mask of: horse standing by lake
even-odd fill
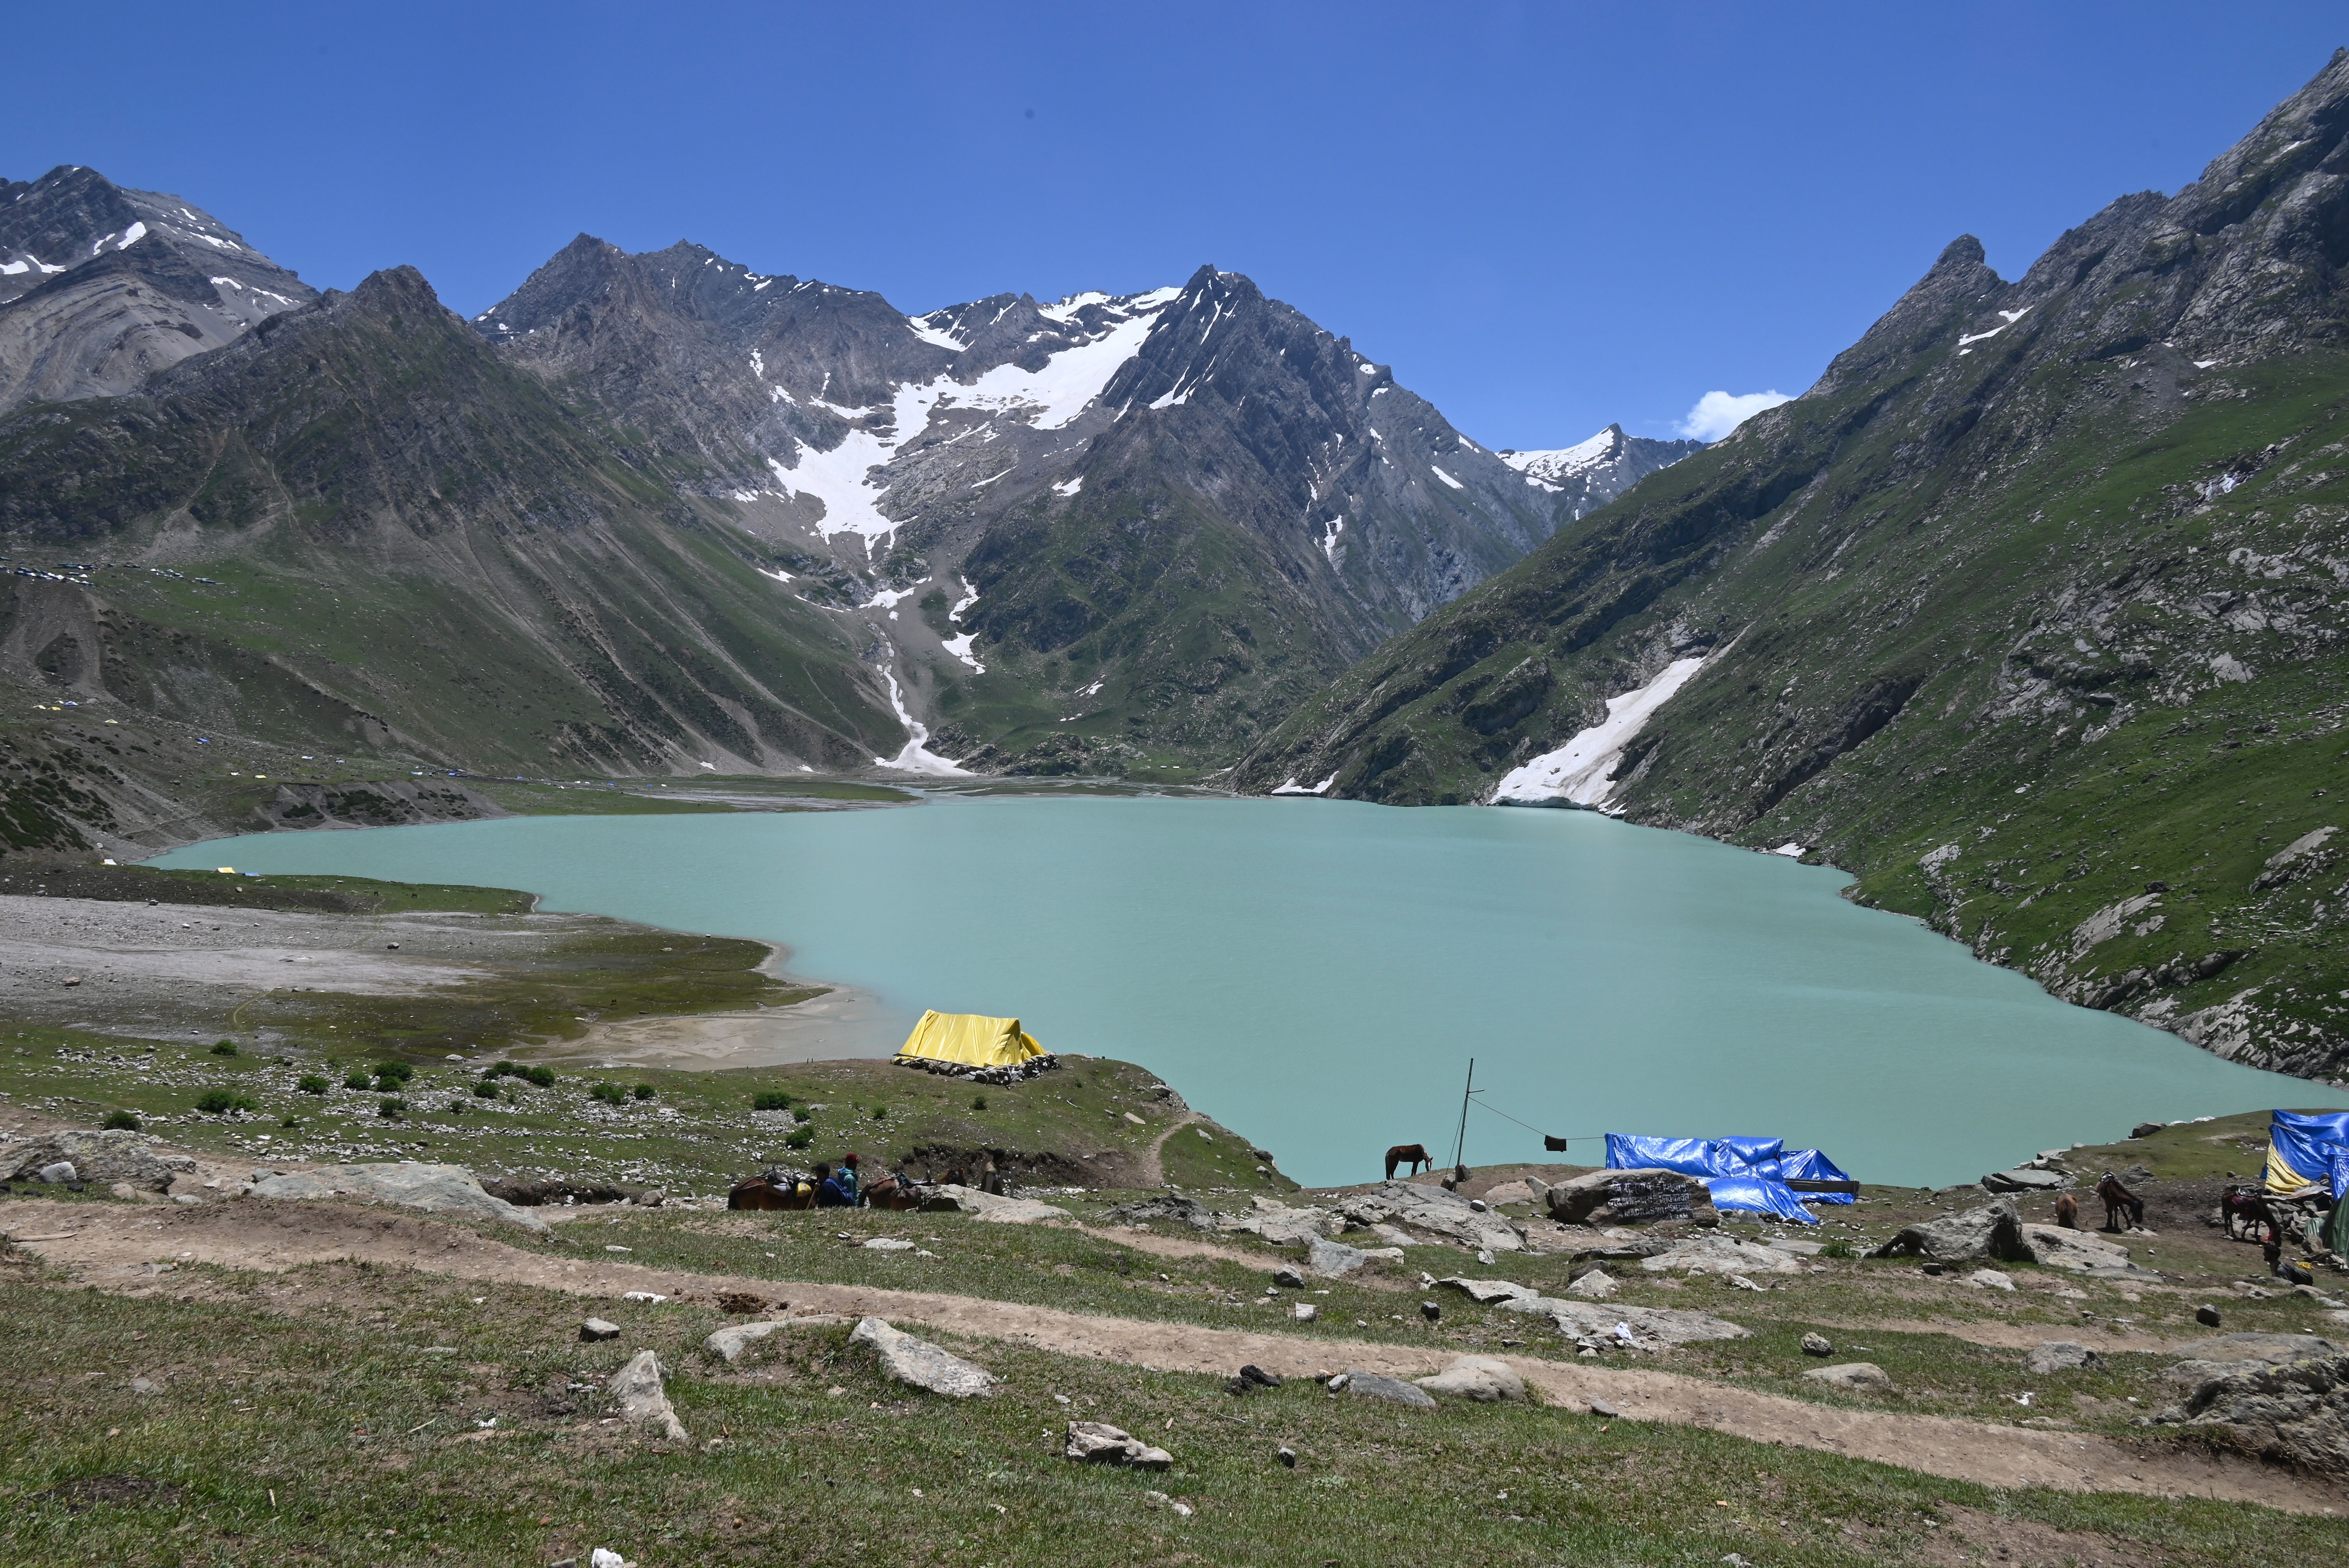
[[[1392,1181],[1399,1164],[1408,1164],[1412,1168],[1407,1174],[1417,1175],[1423,1169],[1433,1170],[1433,1159],[1422,1144],[1392,1146],[1385,1154],[1385,1180]]]
[[[2144,1202],[2135,1194],[2110,1171],[2105,1171],[2097,1184],[2095,1193],[2106,1205],[2106,1216],[2102,1229],[2117,1233],[2142,1226],[2145,1208]]]

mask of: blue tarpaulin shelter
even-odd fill
[[[1614,1169],[1664,1169],[1705,1181],[1717,1208],[1770,1213],[1798,1222],[1816,1222],[1802,1205],[1806,1202],[1851,1202],[1850,1194],[1799,1194],[1785,1184],[1788,1180],[1847,1181],[1851,1180],[1816,1150],[1786,1151],[1780,1138],[1742,1137],[1707,1140],[1609,1133],[1607,1137],[1607,1165]]]
[[[2265,1187],[2271,1193],[2283,1193],[2331,1181],[2333,1150],[2349,1145],[2349,1112],[2302,1114],[2278,1109],[2272,1112]]]
[[[1765,1212],[1796,1223],[1817,1223],[1816,1219],[1803,1207],[1803,1199],[1779,1181],[1758,1175],[1734,1175],[1712,1178],[1705,1181],[1716,1209]]]

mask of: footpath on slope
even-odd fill
[[[330,1202],[222,1204],[184,1208],[95,1206],[29,1201],[10,1206],[12,1239],[92,1285],[144,1295],[176,1288],[142,1266],[170,1260],[273,1272],[327,1262],[365,1262],[604,1298],[636,1291],[709,1298],[723,1291],[788,1296],[793,1311],[872,1315],[1115,1364],[1225,1376],[1250,1361],[1283,1376],[1316,1376],[1350,1368],[1404,1378],[1438,1371],[1455,1353],[1444,1348],[1309,1339],[1276,1334],[1094,1315],[965,1295],[693,1273],[530,1253],[454,1225]],[[1667,1372],[1583,1366],[1516,1356],[1507,1359],[1550,1401],[1582,1409],[1601,1399],[1631,1418],[1701,1426],[1754,1440],[1818,1449],[1995,1488],[2038,1487],[2249,1502],[2304,1515],[2349,1512],[2349,1492],[2305,1476],[2241,1460],[2145,1449],[2095,1435],[2000,1427],[1950,1418],[1829,1408]]]

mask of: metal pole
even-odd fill
[[[1473,1093],[1474,1058],[1469,1058],[1466,1084],[1464,1089],[1463,1106],[1455,1144],[1455,1181],[1460,1179],[1459,1174],[1464,1168],[1464,1130],[1471,1097]]]

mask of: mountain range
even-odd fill
[[[2314,1077],[2349,1076],[2339,820],[2349,667],[2349,55],[2340,55],[2189,187],[2118,199],[2010,281],[1962,236],[1808,390],[1709,446],[1602,433],[1548,452],[1486,449],[1343,338],[1215,266],[1145,293],[994,297],[909,316],[875,294],[752,269],[688,243],[635,254],[583,234],[471,322],[451,315],[409,268],[317,295],[196,208],[69,168],[0,190],[1,542],[0,840],[17,847],[181,840],[256,819],[287,774],[903,771],[1106,775],[1388,803],[1578,806],[1844,868],[1856,900],[1909,914],[2079,1004],[2128,1013],[2234,1058]]]

